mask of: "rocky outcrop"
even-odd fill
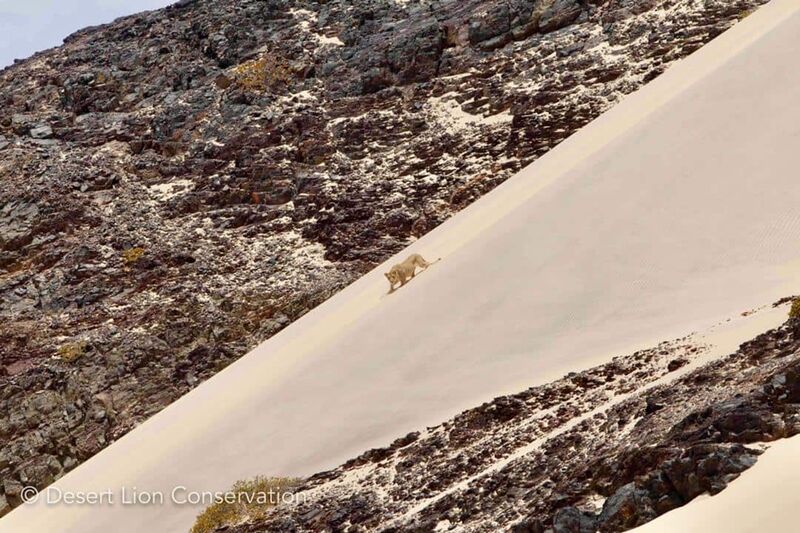
[[[19,483],[42,487],[86,459],[353,280],[522,168],[619,100],[716,35],[764,0],[687,2],[666,0],[399,1],[185,0],[166,9],[139,14],[73,34],[60,46],[0,71],[0,474],[6,502],[15,506]],[[503,416],[513,416],[515,405],[503,406]]]
[[[440,425],[406,437],[385,448],[372,450],[332,471],[314,475],[303,485],[301,503],[279,507],[266,517],[227,529],[234,532],[299,531],[443,531],[537,533],[584,533],[624,531],[643,524],[704,494],[716,494],[757,461],[766,443],[800,434],[800,397],[796,395],[800,378],[800,319],[795,318],[741,346],[737,352],[714,360],[692,336],[614,360],[610,363],[512,396],[498,398]],[[687,362],[681,371],[669,369],[676,357]]]

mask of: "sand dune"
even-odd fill
[[[794,511],[800,502],[800,437],[775,442],[753,467],[736,480],[725,490],[716,496],[695,501],[685,507],[673,511],[635,530],[638,533],[732,533],[789,532],[797,530],[797,519]]]
[[[195,490],[223,490],[236,479],[259,474],[307,474],[334,466],[366,449],[492,398],[708,325],[725,316],[797,291],[800,281],[800,182],[797,171],[800,119],[796,88],[800,85],[800,5],[794,0],[776,0],[629,98],[531,166],[411,247],[426,256],[444,258],[401,290],[387,297],[383,268],[375,270],[54,484],[59,490],[100,491],[137,487],[141,491],[170,491],[178,485]],[[38,506],[19,507],[0,522],[0,532],[95,532],[184,531],[192,522],[198,507],[169,505]]]

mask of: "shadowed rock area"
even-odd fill
[[[43,52],[0,72],[0,463],[0,515],[18,503],[21,485],[44,487],[400,249],[544,153],[628,94],[732,25],[765,0],[694,0],[370,1],[334,2],[195,0],[76,32],[61,47]]]

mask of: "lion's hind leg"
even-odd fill
[[[419,266],[423,270],[427,268],[431,265],[431,263],[427,261],[421,256],[418,257],[417,266]]]

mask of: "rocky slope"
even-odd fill
[[[75,33],[59,48],[43,52],[0,72],[0,473],[0,515],[18,503],[20,486],[50,483],[348,283],[526,165],[678,59],[695,50],[766,0],[476,0],[461,1],[363,0],[316,2],[309,0],[183,0],[168,9],[141,14]]]
[[[744,343],[734,354],[715,353],[697,334],[616,359],[609,363],[512,396],[502,397],[463,413],[448,422],[401,438],[386,448],[372,450],[332,471],[314,475],[305,485],[298,504],[276,508],[266,519],[234,526],[226,531],[241,533],[276,531],[370,531],[562,533],[585,533],[623,531],[642,524],[705,493],[715,494],[757,461],[765,443],[800,434],[800,317]]]

